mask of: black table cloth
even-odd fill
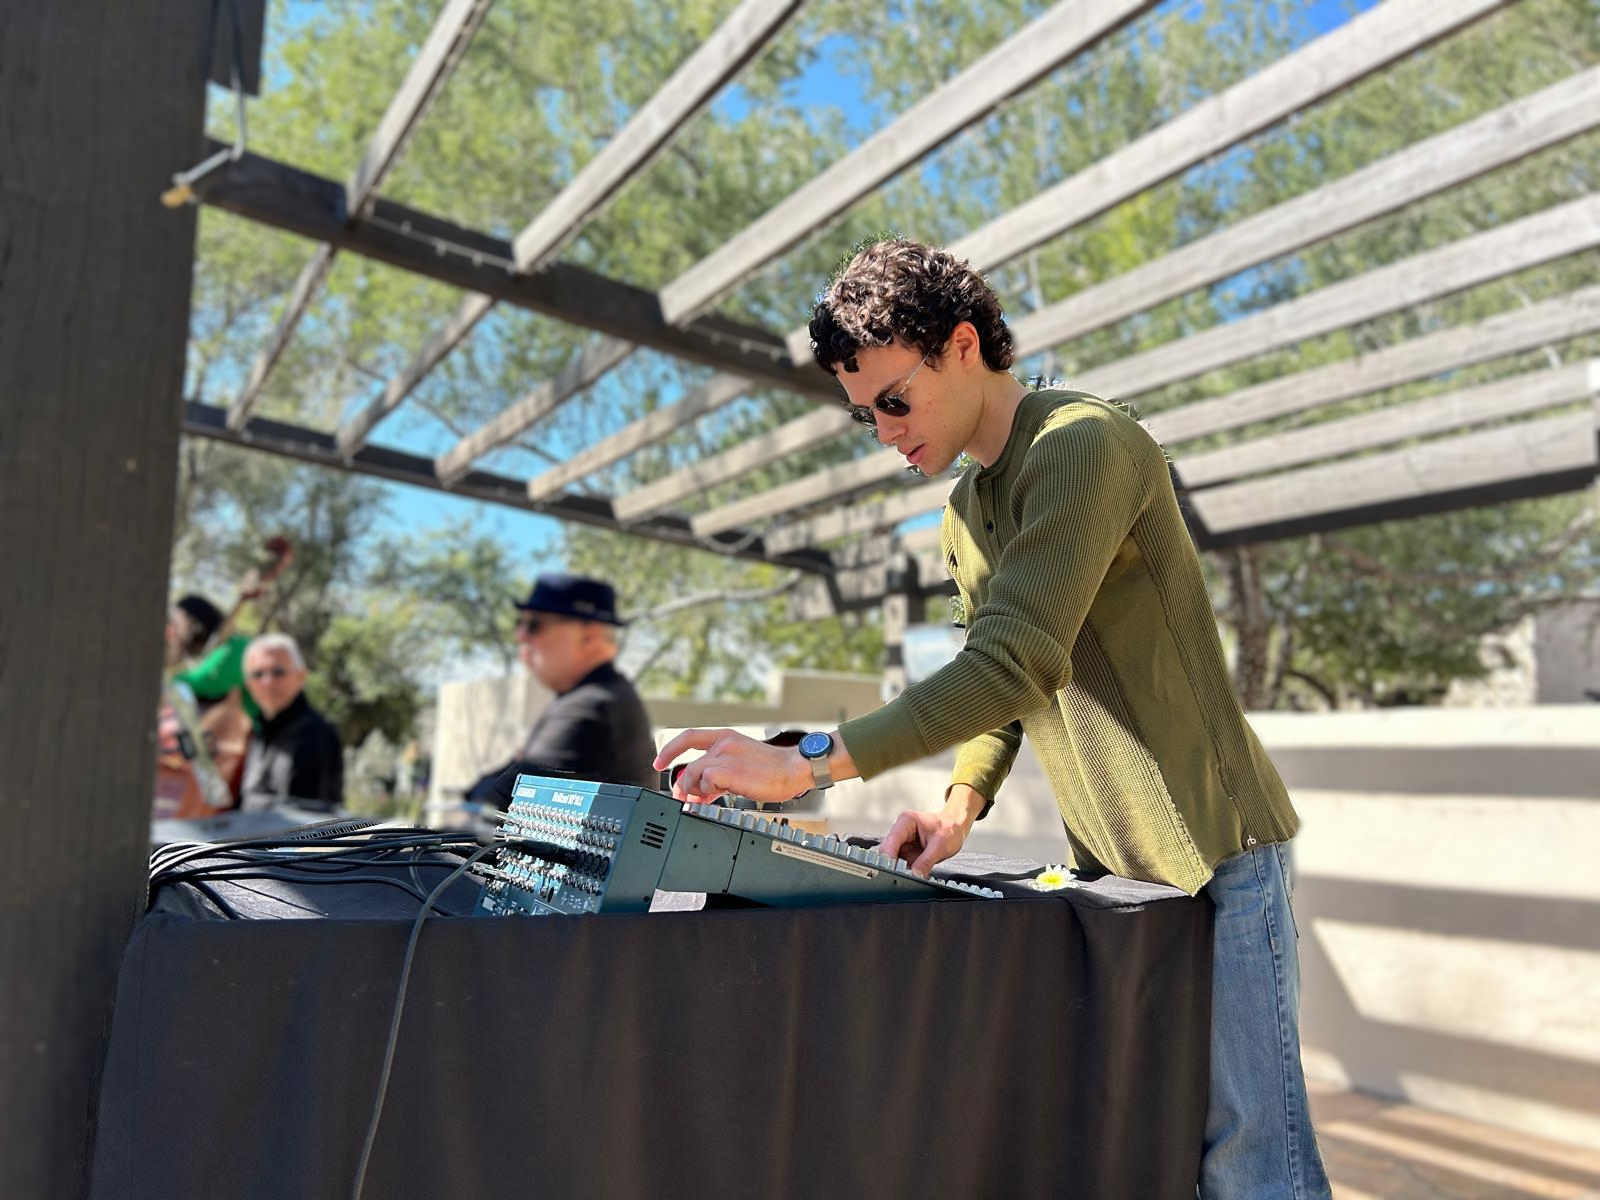
[[[580,1197],[807,1200],[812,1197],[1021,1196],[1192,1200],[1203,1128],[1208,1061],[1211,904],[1170,890],[1110,879],[1046,896],[1015,886],[1021,864],[963,854],[951,874],[1007,890],[1008,899],[531,918],[430,917],[421,933],[364,1197]],[[202,919],[209,907],[171,892],[137,925],[124,956],[101,1095],[91,1194],[103,1200],[349,1197],[372,1110],[414,901],[400,889],[304,887],[292,904],[229,893],[238,911],[311,919]]]

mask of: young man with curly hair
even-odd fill
[[[1026,734],[1052,784],[1078,872],[1109,873],[1208,893],[1216,904],[1211,1089],[1199,1183],[1204,1200],[1329,1197],[1329,1186],[1311,1127],[1299,1057],[1297,937],[1290,908],[1286,845],[1299,824],[1281,780],[1246,722],[1232,688],[1197,553],[1183,523],[1163,450],[1127,412],[1092,395],[1066,390],[1031,391],[1009,374],[1014,347],[996,296],[980,275],[945,251],[896,238],[863,247],[831,283],[809,323],[816,360],[840,380],[853,414],[927,476],[941,474],[965,454],[972,460],[951,492],[940,541],[966,616],[966,645],[946,666],[879,709],[786,749],[721,730],[688,730],[662,749],[658,769],[692,748],[706,751],[679,774],[673,794],[697,800],[732,791],[759,800],[782,800],[832,779],[873,777],[894,766],[960,745],[942,809],[901,813],[879,847],[924,873],[959,850],[975,821],[987,812]]]

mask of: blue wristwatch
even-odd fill
[[[831,787],[833,783],[828,757],[834,745],[834,739],[831,734],[824,732],[810,732],[802,737],[797,747],[801,756],[809,762],[812,770],[815,789],[825,789]]]

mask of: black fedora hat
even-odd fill
[[[540,574],[527,600],[515,602],[518,609],[620,626],[627,624],[617,616],[615,592],[611,585],[595,579],[564,574]]]

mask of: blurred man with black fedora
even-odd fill
[[[618,630],[626,624],[618,615],[614,587],[596,579],[563,574],[541,574],[526,601],[515,603],[519,613],[516,629],[520,660],[553,695],[513,762],[480,778],[467,793],[469,799],[495,802],[506,808],[517,774],[562,773],[580,778],[655,787],[660,777],[652,766],[655,750],[647,710],[629,680],[615,668]]]

